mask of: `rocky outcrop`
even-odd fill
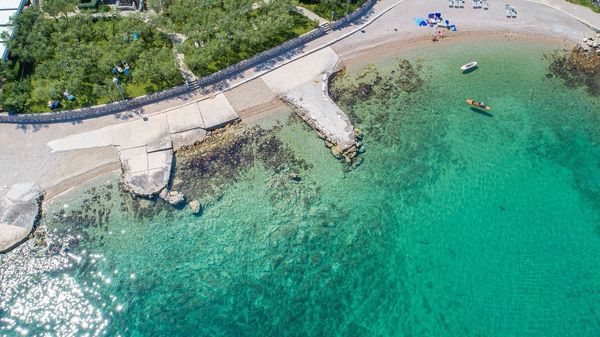
[[[169,191],[163,190],[160,195],[161,198],[170,204],[174,206],[182,205],[185,201],[185,197],[183,193],[176,191]]]
[[[566,86],[570,88],[584,87],[589,94],[596,97],[600,96],[600,33],[594,38],[585,38],[575,47],[571,51],[561,50],[557,50],[545,56],[550,60],[549,69],[549,76],[561,78]]]
[[[581,42],[577,45],[576,49],[592,54],[595,54],[600,55],[600,34],[599,32],[595,38],[591,37],[589,37],[583,38]]]
[[[34,183],[20,183],[12,186],[8,191],[5,196],[0,197],[0,252],[5,252],[10,250],[15,247],[20,243],[26,240],[41,218],[41,211],[42,191],[39,185]]]

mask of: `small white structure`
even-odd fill
[[[15,15],[22,12],[25,6],[28,2],[28,0],[0,0],[0,58],[5,61],[9,55],[5,39],[3,38],[1,34],[5,32],[10,35],[14,32],[10,23],[10,18]]]

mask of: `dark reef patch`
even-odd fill
[[[557,77],[563,80],[564,84],[569,88],[575,88],[584,87],[591,96],[600,96],[600,55],[588,52],[575,47],[572,51],[564,50],[557,50],[544,56],[549,62],[549,77]]]
[[[411,62],[404,59],[396,59],[393,68],[384,72],[375,65],[367,65],[353,76],[343,69],[332,80],[329,93],[348,115],[355,126],[360,128],[365,136],[364,141],[366,149],[365,160],[377,161],[391,167],[397,167],[395,174],[389,177],[372,176],[370,183],[392,191],[403,191],[402,197],[407,204],[416,204],[426,198],[423,187],[435,181],[440,175],[439,170],[434,170],[434,166],[443,161],[458,160],[452,158],[453,154],[444,139],[447,132],[447,117],[442,109],[425,104],[430,98],[437,95],[434,88],[428,85],[431,75],[426,72],[424,61]],[[370,158],[369,147],[386,147],[385,155],[378,158]],[[405,163],[398,167],[397,162]]]
[[[397,59],[393,69],[388,72],[383,72],[375,65],[371,64],[366,66],[355,75],[350,75],[345,69],[339,72],[331,79],[330,94],[333,100],[337,102],[348,115],[354,125],[359,126],[364,133],[371,141],[384,142],[388,145],[399,140],[394,137],[395,131],[408,116],[393,113],[398,101],[402,101],[406,106],[415,105],[425,91],[426,74],[423,70],[423,63],[418,61],[413,63],[404,59]]]
[[[251,128],[235,125],[228,128],[214,132],[206,140],[199,144],[177,152],[177,167],[173,187],[194,198],[205,201],[218,199],[224,188],[238,181],[243,174],[254,165],[261,165],[272,174],[286,176],[291,172],[299,172],[308,170],[312,167],[309,163],[295,155],[292,149],[278,138],[277,133],[282,126],[278,125],[270,129],[266,129],[256,126]]]

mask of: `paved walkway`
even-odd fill
[[[214,97],[185,105],[150,116],[144,119],[136,119],[90,131],[74,134],[47,142],[48,147],[54,152],[78,150],[110,146],[115,146],[119,153],[119,158],[122,164],[125,186],[132,192],[138,195],[149,196],[158,194],[168,185],[172,166],[173,151],[203,139],[207,132],[239,118],[235,111],[223,94],[219,94]]]
[[[599,32],[600,32],[600,13],[596,13],[589,8],[578,5],[562,0],[526,0],[534,3],[538,3],[553,8],[566,14],[593,28]]]
[[[319,25],[320,25],[330,22],[326,19],[325,19],[313,12],[308,9],[301,6],[295,6],[296,12],[297,12],[312,20],[317,21]]]

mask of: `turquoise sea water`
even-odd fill
[[[600,328],[600,100],[581,91],[565,89],[560,81],[546,78],[547,65],[541,56],[553,47],[513,41],[488,43],[485,49],[467,43],[409,51],[399,55],[422,64],[423,85],[411,94],[384,95],[345,107],[365,134],[363,164],[347,173],[310,128],[284,114],[276,129],[247,131],[216,152],[178,159],[177,187],[206,204],[200,217],[159,203],[135,200],[117,190],[116,177],[105,177],[53,201],[47,213],[47,248],[36,248],[31,242],[2,257],[0,264],[0,336],[501,336],[599,336]],[[465,103],[466,97],[484,100],[494,108],[487,115],[471,110]],[[474,58],[481,68],[463,76],[457,68]],[[380,72],[392,71],[395,60],[379,61]],[[287,178],[290,171],[300,173],[300,183]]]

